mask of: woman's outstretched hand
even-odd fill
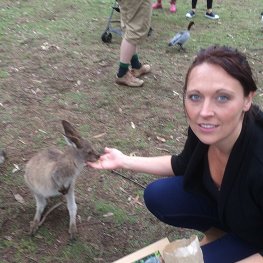
[[[107,148],[107,146],[104,150],[104,154],[101,155],[98,161],[94,162],[87,162],[87,165],[93,168],[98,169],[102,169],[111,170],[115,169],[122,168],[123,158],[124,160],[125,155],[120,151],[114,148]]]

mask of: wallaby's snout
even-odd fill
[[[89,142],[87,141],[83,141],[85,142],[82,142],[83,147],[80,149],[78,150],[82,151],[83,158],[85,163],[88,162],[95,162],[100,158],[100,154],[95,150],[93,148]]]

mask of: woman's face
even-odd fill
[[[245,98],[243,88],[240,83],[219,66],[206,63],[204,63],[193,68],[189,76],[185,97],[185,107],[190,127],[199,139],[201,141],[206,144],[227,147],[232,147],[239,135],[242,127],[243,116],[244,111],[248,111],[251,105],[253,94],[252,92]]]

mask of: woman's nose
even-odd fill
[[[214,107],[210,100],[204,100],[203,104],[201,106],[200,115],[204,117],[210,116],[214,116]]]

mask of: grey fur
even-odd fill
[[[43,150],[38,153],[29,160],[26,166],[24,177],[25,181],[35,197],[36,203],[36,212],[33,220],[30,225],[30,234],[34,235],[38,229],[41,216],[46,206],[48,198],[54,196],[63,194],[66,199],[70,218],[69,229],[70,238],[75,239],[77,231],[76,222],[77,206],[75,200],[74,190],[76,178],[84,167],[87,161],[93,162],[99,159],[99,155],[92,147],[88,141],[83,139],[77,131],[69,122],[63,120],[62,123],[65,133],[66,140],[69,145],[63,151],[54,147]]]

